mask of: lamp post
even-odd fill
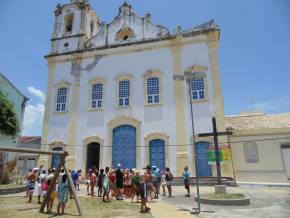
[[[195,137],[194,122],[193,115],[192,98],[192,94],[191,90],[192,84],[192,79],[197,78],[199,75],[199,73],[185,72],[184,75],[174,75],[173,78],[175,80],[183,81],[184,80],[187,82],[188,86],[188,90],[190,101],[189,100],[191,115],[192,133],[192,146],[194,149],[195,141]],[[197,208],[192,208],[191,214],[199,214],[201,210],[199,198],[200,198],[199,187],[199,183],[198,172],[197,163],[196,152],[194,152],[195,168],[195,172],[197,197],[198,201],[197,202]]]

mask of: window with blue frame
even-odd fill
[[[192,87],[192,99],[195,100],[200,100],[205,99],[205,88],[204,79],[205,78],[202,77],[198,78],[192,79],[191,83]]]
[[[64,87],[60,88],[57,91],[56,109],[57,112],[65,112],[67,107],[66,108],[67,100],[68,88]]]
[[[128,80],[123,80],[119,82],[119,105],[120,107],[129,106],[130,104],[130,81]]]
[[[147,102],[148,104],[152,104],[159,103],[160,101],[160,85],[159,78],[157,77],[151,77],[147,79]]]
[[[103,101],[103,84],[101,83],[96,83],[92,85],[92,90],[91,107],[94,108],[102,108],[103,104],[102,99]]]

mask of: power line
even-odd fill
[[[228,142],[230,141],[224,142],[217,143],[220,145],[227,144],[243,143],[252,142],[270,141],[275,140],[277,140],[290,139],[290,137],[281,137],[277,138],[268,138],[262,139],[246,140],[234,141]],[[72,145],[66,144],[42,144],[40,145],[57,146],[74,147],[82,147],[85,145],[81,144],[70,144]],[[188,146],[193,145],[190,143],[188,144],[165,144],[164,147],[175,147]],[[141,147],[150,147],[147,145],[137,145],[133,146],[121,146],[124,148]],[[106,145],[100,145],[97,147],[112,147],[114,146]],[[215,144],[210,142],[209,144],[211,145]]]

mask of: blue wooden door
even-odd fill
[[[195,153],[197,160],[197,164],[198,176],[212,176],[212,171],[211,166],[212,165],[208,164],[208,159],[207,152],[208,154],[209,143],[205,142],[197,142],[195,145]]]
[[[136,167],[136,128],[132,126],[128,125],[122,125],[113,129],[113,137],[112,158],[112,165],[116,167],[119,162],[122,166],[122,168],[126,168],[131,169]]]
[[[161,171],[165,169],[165,144],[164,140],[158,139],[154,139],[156,140],[151,140],[149,143],[149,158],[150,164],[151,166],[155,166],[161,170]]]
[[[58,165],[60,161],[60,155],[52,155],[52,160],[51,167],[53,168],[57,168]],[[57,147],[53,148],[53,151],[63,151],[63,148],[61,147]]]

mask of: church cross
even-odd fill
[[[221,183],[221,173],[220,164],[219,151],[218,140],[218,136],[227,135],[232,135],[232,132],[227,131],[225,132],[218,132],[217,130],[216,121],[216,117],[214,116],[212,116],[212,120],[213,132],[211,133],[202,133],[197,135],[200,137],[205,137],[212,136],[214,137],[215,153],[216,160],[217,176],[217,182],[219,186]]]

